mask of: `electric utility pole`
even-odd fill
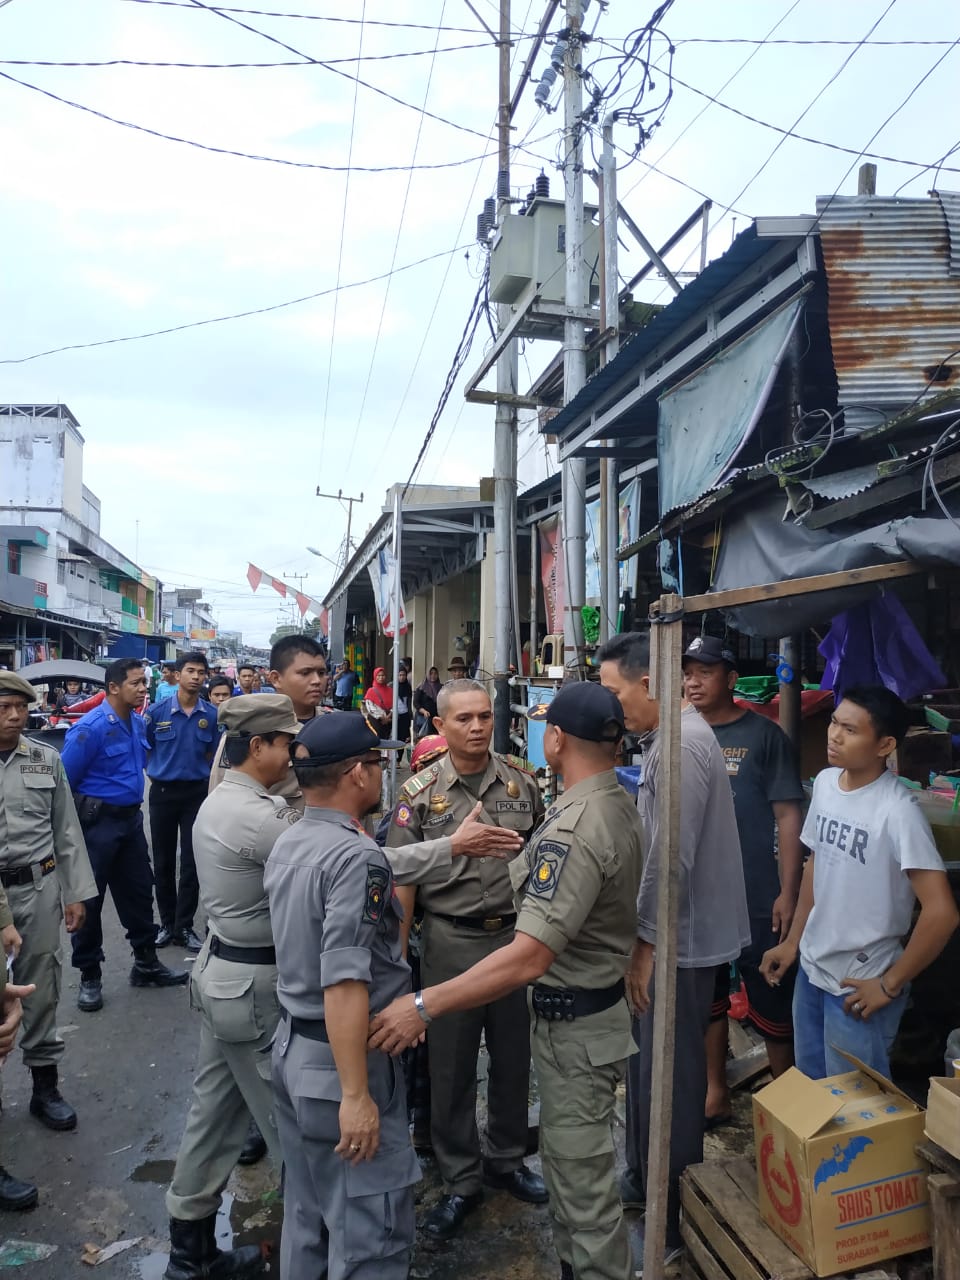
[[[515,403],[501,398],[496,402],[494,453],[494,579],[495,597],[494,622],[494,750],[505,753],[510,751],[510,698],[509,672],[512,629],[512,578],[516,571],[515,558],[516,551],[515,506],[517,479],[517,411]],[[500,0],[498,44],[499,62],[498,135],[498,175],[497,179],[498,219],[501,229],[506,218],[511,216],[510,191],[510,126],[512,112],[510,78],[510,0]],[[496,363],[496,391],[503,396],[516,397],[518,382],[518,345],[510,341]],[[497,308],[497,327],[501,332],[511,317],[510,307],[501,303]],[[518,670],[521,657],[517,654]]]
[[[346,539],[344,545],[344,551],[343,564],[340,568],[345,568],[350,559],[351,549],[352,508],[355,503],[362,504],[364,497],[362,492],[358,498],[344,496],[340,488],[336,495],[321,492],[318,485],[316,492],[317,497],[338,501],[347,506],[347,522]]]
[[[582,81],[581,77],[583,0],[566,0],[568,45],[564,58],[564,132],[565,256],[566,262],[565,303],[575,314],[565,317],[563,348],[564,402],[569,404],[586,382],[586,359],[584,321],[579,318],[587,304],[584,256]],[[562,536],[565,576],[564,667],[579,669],[583,661],[583,633],[582,610],[585,603],[586,503],[586,459],[570,457],[562,463]]]

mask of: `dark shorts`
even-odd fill
[[[771,987],[760,974],[759,968],[764,949],[754,944],[743,951],[736,964],[747,995],[747,1015],[741,1020],[754,1028],[761,1037],[774,1042],[787,1043],[793,1040],[792,1006],[796,972],[796,965],[782,978],[779,986]],[[711,1021],[717,1021],[726,1017],[731,1006],[729,964],[717,967],[716,981],[711,1009]]]

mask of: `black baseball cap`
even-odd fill
[[[708,665],[716,665],[724,662],[730,669],[737,669],[737,659],[732,650],[726,647],[721,639],[717,637],[705,635],[694,638],[683,653],[682,660],[682,666],[688,659]]]
[[[568,684],[561,688],[550,703],[533,706],[528,713],[528,719],[543,720],[560,728],[574,737],[591,742],[618,742],[625,732],[624,716],[620,702],[611,691],[596,682],[587,681]]]
[[[332,711],[318,715],[302,727],[290,750],[295,764],[318,767],[341,762],[374,750],[401,750],[406,744],[400,741],[380,739],[375,729],[362,713],[350,711]],[[297,756],[294,749],[298,746],[305,746],[309,752],[309,757]]]

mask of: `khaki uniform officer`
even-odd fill
[[[400,920],[390,869],[382,851],[364,832],[361,820],[380,806],[380,750],[402,748],[402,742],[382,741],[359,713],[337,712],[315,718],[299,734],[293,759],[306,800],[304,819],[280,836],[269,859],[264,877],[276,941],[282,1023],[274,1044],[273,1067],[277,1120],[285,1163],[285,1210],[280,1265],[281,1280],[406,1280],[414,1234],[413,1186],[421,1175],[408,1133],[405,1091],[398,1062],[383,1053],[367,1053],[369,1018],[409,987],[410,971],[401,953]]]
[[[61,922],[64,918],[71,934],[84,922],[84,901],[96,897],[97,889],[67,778],[57,751],[22,737],[30,706],[38,697],[30,684],[12,672],[0,672],[0,837],[0,877],[23,943],[16,961],[16,981],[36,984],[36,991],[24,1007],[22,1045],[24,1061],[34,1076],[30,1112],[53,1130],[75,1129],[77,1114],[58,1092],[58,1065],[65,1048],[56,1024],[62,972]]]
[[[28,988],[8,985],[6,968],[0,957],[0,1011],[3,1021],[0,1031],[0,1066],[13,1048],[22,1018],[22,1007],[17,1003],[18,997],[29,994]],[[17,1178],[0,1165],[0,1210],[13,1211],[32,1209],[38,1203],[38,1190],[36,1186]],[[5,951],[19,947],[21,940],[14,924],[6,894],[0,884],[0,942]],[[0,742],[2,738],[4,707],[0,699]],[[6,749],[0,746],[0,759]]]
[[[431,1138],[446,1192],[427,1217],[423,1227],[430,1236],[448,1239],[482,1200],[482,1183],[504,1189],[530,1203],[543,1203],[547,1196],[541,1179],[521,1163],[526,1150],[529,1076],[529,1020],[524,993],[516,991],[497,1001],[452,1016],[430,1031]],[[523,763],[488,751],[493,725],[490,699],[482,685],[470,680],[453,680],[439,693],[437,726],[448,742],[449,755],[408,781],[401,790],[386,843],[391,848],[444,838],[481,801],[485,821],[527,836],[538,825],[543,809],[536,779]],[[421,881],[417,896],[423,911],[421,966],[425,984],[445,982],[511,941],[516,917],[509,866],[499,859],[459,859],[443,883]],[[483,1159],[476,1118],[477,1062],[482,1034],[490,1057],[486,1151]]]
[[[200,1051],[191,1107],[166,1201],[171,1220],[171,1260],[164,1280],[198,1280],[202,1276],[235,1277],[261,1274],[260,1253],[255,1247],[222,1254],[215,1243],[215,1220],[223,1189],[245,1142],[250,1114],[255,1119],[279,1174],[282,1158],[274,1118],[268,1049],[279,1021],[276,960],[263,869],[277,838],[301,816],[267,790],[289,767],[289,747],[300,728],[288,697],[275,694],[234,696],[219,707],[218,716],[231,766],[222,784],[201,805],[193,833],[201,901],[210,930],[197,959],[191,981],[191,1005],[201,1013]]]
[[[616,1089],[625,1074],[625,1060],[634,1050],[624,979],[635,935],[635,900],[643,868],[642,829],[632,801],[617,782],[612,763],[623,728],[623,713],[615,697],[595,683],[565,686],[547,708],[544,744],[548,764],[564,778],[565,790],[511,868],[521,893],[515,939],[457,978],[396,1003],[373,1022],[372,1046],[398,1051],[429,1024],[431,1037],[451,1010],[471,1007],[530,983],[531,1044],[541,1095],[540,1135],[542,1160],[562,1276],[579,1280],[629,1280],[633,1274],[629,1242],[616,1183],[612,1127]]]

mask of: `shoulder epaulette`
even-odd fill
[[[535,776],[535,768],[526,760],[520,757],[513,755],[506,755],[501,758],[512,767],[531,776]]]
[[[431,765],[409,779],[400,790],[407,798],[412,800],[415,796],[427,788],[438,777],[438,765]]]

